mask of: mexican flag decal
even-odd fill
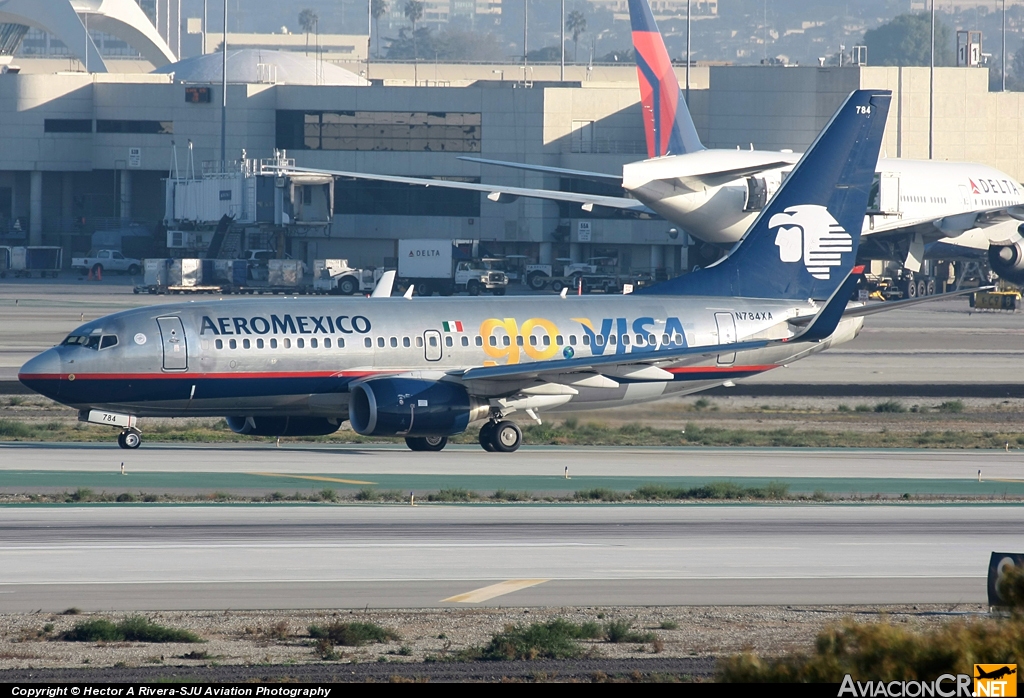
[[[462,321],[442,321],[443,330],[446,332],[460,333],[464,332],[464,327]]]

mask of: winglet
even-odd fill
[[[415,288],[415,284],[411,284],[403,296],[403,298],[407,300],[411,300],[413,296]]]
[[[832,335],[835,331],[860,280],[864,273],[865,266],[860,265],[853,268],[841,285],[836,289],[825,305],[817,314],[805,330],[788,341],[820,341]]]
[[[389,270],[384,272],[370,295],[371,298],[390,297],[392,292],[396,274],[396,270]]]

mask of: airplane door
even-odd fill
[[[425,357],[427,361],[439,361],[442,357],[441,334],[438,330],[428,330],[424,332],[424,341]]]
[[[881,174],[879,185],[879,195],[878,210],[883,213],[888,214],[900,213],[900,184],[898,174],[886,172]]]
[[[157,319],[162,338],[163,356],[163,369],[167,371],[187,371],[187,348],[185,335],[182,322],[179,317],[162,317]]]
[[[716,313],[715,318],[718,331],[719,344],[730,344],[736,342],[736,329],[733,313]],[[734,363],[736,354],[734,352],[726,354],[719,354],[717,362],[721,365],[731,365]]]
[[[970,193],[966,185],[960,184],[959,188],[961,199],[962,204],[969,207],[971,203]]]

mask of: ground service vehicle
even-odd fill
[[[41,278],[57,278],[62,266],[63,248],[54,246],[19,246],[7,248],[8,265],[6,270],[0,267],[0,278],[4,278],[8,272],[17,277],[30,278],[34,273],[38,273]]]
[[[573,292],[587,293],[594,291],[609,293],[621,293],[625,285],[630,285],[634,290],[650,284],[652,280],[650,274],[619,274],[613,258],[605,257],[595,257],[584,263],[575,263],[565,259],[557,260],[565,265],[526,265],[527,284],[534,290],[543,290],[549,286],[556,294],[566,288]]]
[[[349,267],[347,259],[314,260],[313,283],[313,291],[317,293],[324,293],[332,295],[352,295],[356,293],[371,293],[384,271],[383,269],[361,269]]]
[[[134,276],[140,274],[143,268],[142,260],[125,257],[120,251],[108,249],[90,251],[85,257],[73,257],[72,262],[72,269],[83,273],[88,271],[104,273],[115,272]]]
[[[478,260],[475,253],[478,243],[471,240],[427,239],[409,239],[398,241],[398,274],[400,286],[414,285],[418,295],[429,296],[436,292],[441,295],[451,295],[457,292],[466,292],[474,296],[486,291],[498,296],[506,294],[508,278],[505,272],[492,268],[491,263]]]

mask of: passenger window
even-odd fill
[[[114,335],[106,335],[102,336],[99,349],[105,349],[114,346],[118,343],[118,338]]]
[[[408,348],[411,346],[410,338],[408,337],[403,337],[403,347]]]
[[[305,344],[304,339],[302,338],[298,338],[297,341],[296,345],[298,349],[304,348]]]
[[[557,346],[562,346],[563,344],[563,339],[562,335],[556,335],[555,341]]]
[[[273,349],[277,349],[278,347],[278,341],[275,337],[270,340],[270,348]]]
[[[630,338],[628,334],[624,334],[621,338],[621,343],[628,346],[630,343]]]
[[[420,335],[415,338],[415,344],[417,348],[422,348],[423,346],[423,339]]]
[[[386,343],[384,337],[378,337],[377,340],[377,346],[380,348],[384,348]]]
[[[469,337],[464,335],[463,335],[461,339],[461,345],[464,347],[468,347],[470,343],[469,341]]]
[[[516,345],[520,347],[524,345],[524,339],[521,335],[517,335],[516,338]],[[508,345],[508,343],[505,344]]]
[[[551,340],[550,336],[546,334],[542,336],[542,344],[545,346],[550,346],[551,342]]]
[[[264,348],[264,341],[261,337],[256,340],[256,346],[259,350]]]
[[[536,346],[537,344],[537,338],[535,335],[531,335],[529,339],[529,342],[531,346]]]
[[[389,342],[391,347],[393,348],[397,348],[398,346],[398,341],[397,337],[391,337]]]
[[[244,339],[243,340],[243,348],[246,349],[250,349],[251,347],[250,339],[246,338]]]
[[[667,333],[662,335],[662,343],[667,345],[669,342],[669,336]]]
[[[657,344],[657,340],[656,335],[652,335],[654,334],[648,336],[647,340],[649,345],[652,346],[656,346]]]
[[[343,338],[338,338],[337,341],[337,348],[341,349],[345,347],[345,339]]]
[[[570,346],[576,346],[577,344],[577,336],[575,335],[570,335],[569,338],[569,342]]]
[[[594,339],[596,346],[603,346],[605,342],[605,339],[603,335],[597,335]]]
[[[372,342],[371,338],[367,337],[364,340],[364,346],[367,348],[372,348]]]
[[[478,335],[475,338],[475,344],[478,348],[479,347],[483,346],[483,340],[482,336]]]
[[[511,345],[511,341],[510,337],[506,335],[502,338],[504,342],[502,342],[504,346],[509,346]],[[521,337],[522,336],[518,337],[519,341],[519,344],[521,344]]]
[[[230,341],[229,339],[229,348],[232,349],[236,349],[237,347],[237,343],[235,339],[231,339]]]
[[[311,338],[310,343],[310,347],[316,349],[314,348],[318,348],[318,340],[315,338]]]
[[[215,345],[216,349],[223,349],[223,342],[220,338],[215,341]]]
[[[683,344],[683,340],[682,336],[678,333],[673,334],[673,343],[676,344],[682,345]]]
[[[590,346],[591,342],[591,339],[589,335],[584,335],[582,338],[582,344],[585,346]]]
[[[331,348],[332,344],[332,342],[331,338],[325,338],[324,341],[324,348],[328,348],[327,349]]]
[[[291,342],[290,338],[284,338],[283,341],[283,348],[287,349],[291,348]]]
[[[438,346],[437,337],[433,335],[429,337],[428,342],[430,347],[436,347]]]
[[[453,339],[450,335],[445,337],[445,344],[448,348],[453,346]]]
[[[489,342],[490,346],[494,347],[497,346],[497,340],[496,336],[492,335],[489,338]]]
[[[639,346],[643,346],[645,344],[645,340],[643,336],[638,334],[639,335],[635,335],[634,339],[634,343]]]

